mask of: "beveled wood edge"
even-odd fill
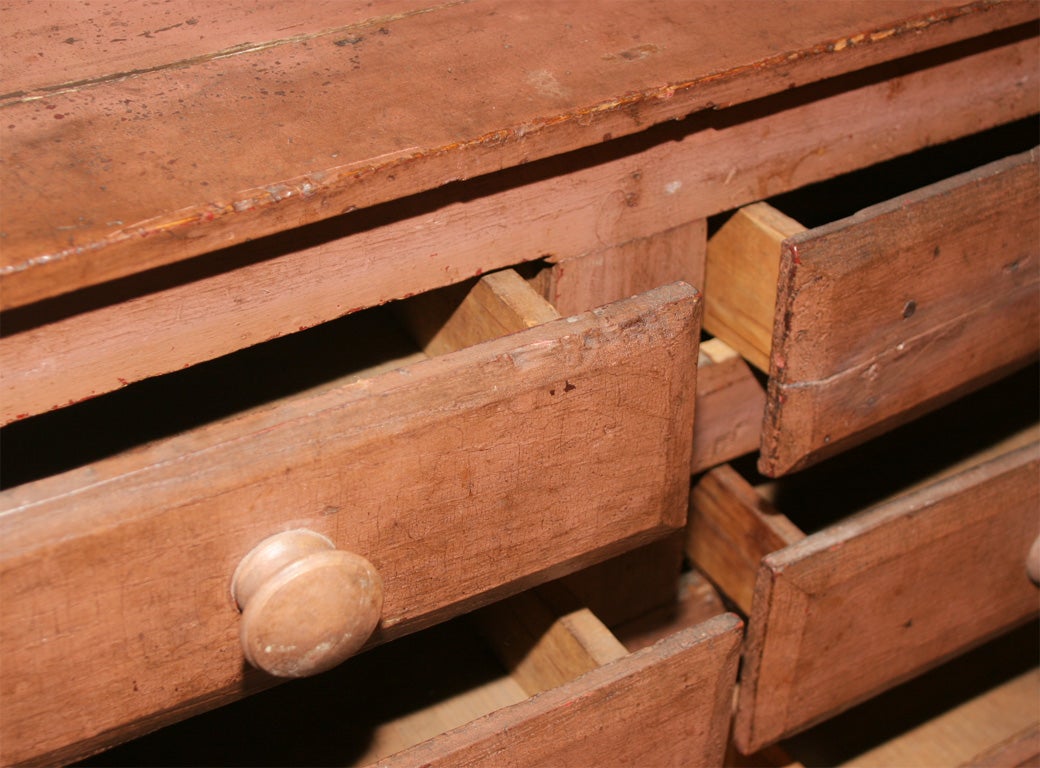
[[[725,613],[663,639],[652,645],[590,671],[573,681],[487,715],[378,762],[377,766],[393,768],[417,765],[450,765],[453,753],[475,743],[494,740],[497,735],[520,723],[546,717],[559,708],[572,706],[597,690],[610,688],[629,676],[651,668],[663,658],[668,658],[698,645],[722,643],[727,661],[719,678],[716,699],[729,700],[722,695],[733,682],[744,624],[737,615]],[[721,758],[724,748],[726,728],[730,713],[726,706],[709,726]]]
[[[478,360],[512,361],[522,365],[527,353],[537,354],[542,347],[593,332],[601,337],[631,328],[638,331],[630,321],[631,316],[657,312],[664,306],[684,307],[693,320],[695,334],[699,329],[700,291],[680,281],[575,316],[559,319],[523,331],[460,350],[303,398],[289,397],[171,437],[155,441],[95,463],[0,492],[0,547],[7,551],[33,545],[36,530],[52,530],[42,516],[34,513],[33,508],[56,499],[71,500],[76,494],[101,487],[128,474],[158,466],[171,473],[189,456],[220,451],[226,446],[248,442],[257,435],[326,413],[348,409],[359,410],[350,434],[362,434],[375,423],[387,420],[379,402],[390,394],[441,379],[450,371],[471,366]],[[451,408],[465,408],[470,401],[488,396],[475,384],[455,397]],[[506,379],[495,396],[502,397],[523,384],[520,376]],[[126,521],[120,514],[104,513],[95,523]],[[406,412],[394,415],[394,421],[407,417]],[[410,403],[414,411],[421,405]]]
[[[147,259],[109,258],[102,269],[68,268],[69,259],[78,262],[116,246],[139,241],[144,234],[182,233],[206,225],[206,232],[221,232],[239,242],[323,218],[331,213],[318,210],[333,198],[332,213],[341,206],[345,193],[354,190],[354,208],[365,207],[429,189],[450,181],[576,149],[598,141],[606,129],[615,137],[630,134],[654,124],[706,109],[740,103],[776,91],[776,69],[795,69],[799,82],[813,82],[920,50],[922,34],[932,34],[931,48],[1034,21],[1038,14],[1033,4],[1000,1],[983,5],[968,3],[902,21],[891,28],[866,31],[853,38],[822,42],[810,51],[780,53],[771,59],[734,68],[726,78],[717,72],[684,78],[606,103],[575,108],[560,115],[440,147],[391,152],[323,172],[318,183],[315,172],[277,182],[284,191],[275,196],[265,188],[240,191],[250,202],[248,209],[232,204],[216,207],[208,202],[165,214],[60,254],[38,254],[0,272],[4,310],[62,294],[62,275],[78,274],[78,287],[96,284],[213,250],[213,236],[177,237],[176,247],[150,252]],[[824,53],[829,54],[826,69],[813,71]],[[640,106],[639,120],[633,121],[627,113]],[[790,74],[780,79],[785,87],[791,85]],[[41,279],[28,278],[38,272]]]
[[[783,248],[789,251],[792,259],[802,243],[841,232],[897,210],[910,204],[926,201],[972,183],[978,182],[1024,166],[1040,162],[1040,145],[1027,150],[995,160],[866,207],[847,216],[788,236],[783,241]]]
[[[867,375],[878,362],[901,354],[902,346],[884,349],[873,358],[854,362],[816,381],[789,380],[785,358],[790,348],[787,311],[788,299],[798,294],[793,280],[801,266],[800,245],[852,230],[878,219],[890,216],[913,204],[928,204],[1005,174],[1023,174],[1040,163],[1040,146],[978,167],[864,209],[852,215],[786,238],[783,242],[769,370],[767,402],[760,447],[758,470],[768,477],[778,477],[804,469],[847,449],[853,447],[995,381],[1036,360],[1040,354],[1040,336],[1036,336],[1034,344],[1020,343],[1014,354],[1004,354],[987,362],[992,366],[896,411],[892,411],[868,424],[863,424],[832,439],[829,434],[821,440],[817,432],[814,394]],[[1010,305],[1003,296],[991,302],[1001,308],[1018,307],[1017,317],[1023,317],[1034,297],[1025,290],[1017,290]],[[947,320],[913,336],[914,343],[921,347],[934,338],[943,338],[953,321]],[[980,306],[972,315],[977,319],[994,311],[992,307]]]
[[[764,558],[762,567],[778,573],[812,555],[826,551],[847,540],[882,527],[911,513],[926,509],[951,497],[966,489],[1034,462],[1040,462],[1040,440],[1015,448],[995,457],[989,457],[952,475],[870,506]],[[1026,560],[1023,554],[1023,569]]]
[[[755,590],[742,658],[744,667],[739,688],[734,723],[734,743],[742,754],[752,754],[795,732],[788,723],[787,730],[762,732],[757,721],[756,701],[761,670],[766,664],[765,652],[770,645],[775,646],[777,630],[770,623],[777,601],[786,601],[792,604],[786,611],[785,635],[801,639],[808,613],[804,608],[812,596],[787,569],[813,555],[830,550],[850,539],[947,499],[965,489],[1033,463],[1040,464],[1040,440],[965,469],[955,474],[868,508],[763,558],[756,577]],[[825,713],[798,724],[798,732],[831,718],[834,713]],[[885,682],[884,690],[909,679],[923,670],[916,670]],[[771,694],[775,700],[779,694],[786,703],[794,686],[784,686]],[[938,665],[968,649],[960,648],[934,660],[930,666]],[[983,643],[1008,627],[1004,627],[974,640],[972,647]],[[865,694],[847,704],[850,708],[871,695]],[[774,662],[778,669],[784,665],[785,659],[779,659]],[[1025,542],[1023,546],[1023,578],[1025,573]]]

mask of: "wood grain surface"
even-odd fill
[[[378,643],[590,564],[681,527],[686,513],[699,302],[691,287],[676,284],[613,305],[367,379],[263,408],[0,494],[0,707],[4,714],[3,762],[60,761],[115,739],[241,695],[265,681],[245,669],[238,642],[239,615],[229,592],[236,564],[257,542],[278,531],[306,527],[369,559],[381,573],[385,589],[383,619],[371,642]]]
[[[735,615],[725,614],[592,671],[569,683],[490,715],[382,761],[381,766],[531,766],[647,765],[662,766],[721,765],[730,713],[742,625]]]
[[[906,421],[1029,362],[1040,350],[1040,199],[1036,150],[992,163],[784,241],[766,412],[759,469],[770,477],[799,469]]]
[[[699,349],[696,402],[691,472],[698,473],[757,450],[760,444],[762,424],[765,408],[765,391],[743,358],[721,340],[715,337],[702,342]]]
[[[117,263],[115,251],[126,250],[127,270],[145,270],[150,251],[175,259],[181,246],[218,252],[4,314],[0,328],[0,424],[114,390],[143,378],[175,370],[374,305],[460,281],[480,273],[545,257],[559,261],[615,246],[901,154],[1020,118],[1036,111],[1039,64],[1036,40],[1016,31],[946,47],[724,109],[704,112],[594,147],[450,185],[387,205],[361,210],[229,249],[226,236],[204,243],[168,235],[132,239],[81,255],[98,268]],[[0,303],[19,303],[11,286],[0,282]],[[46,291],[63,291],[58,277],[40,277]],[[201,237],[214,221],[183,226]],[[0,216],[18,201],[6,190]],[[228,220],[254,214],[233,212]],[[22,189],[14,182],[3,190]]]
[[[1040,503],[1040,444],[1033,444],[871,509],[766,557],[758,574],[744,657],[745,666],[733,736],[741,751],[749,753],[810,726],[1037,615],[1037,588],[1026,575],[1025,556],[1040,527],[1036,512]]]
[[[735,5],[663,0],[635,5],[539,0],[519,6],[506,0],[433,4],[392,2],[374,15],[355,2],[321,6],[305,3],[263,4],[255,12],[244,0],[202,8],[185,0],[137,18],[113,0],[63,14],[64,2],[37,12],[6,6],[4,34],[16,40],[1,88],[4,119],[0,277],[3,307],[16,306],[206,253],[213,249],[601,141],[701,110],[722,107],[1036,19],[1037,7],[1029,2],[961,3],[927,0],[821,4],[802,14],[790,3]]]

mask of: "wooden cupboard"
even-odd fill
[[[1029,2],[754,3],[363,2],[346,2],[119,5],[13,3],[4,9],[0,248],[0,410],[4,490],[0,494],[0,756],[5,764],[67,763],[270,687],[276,680],[246,663],[240,635],[304,668],[347,640],[321,621],[327,578],[351,581],[325,547],[360,555],[375,574],[361,591],[375,628],[349,640],[360,670],[378,645],[415,649],[475,617],[496,646],[537,648],[529,665],[505,652],[505,698],[462,708],[446,727],[362,758],[397,764],[721,764],[736,691],[734,745],[747,753],[770,745],[1036,615],[1037,595],[1024,566],[1038,533],[1035,439],[813,534],[768,509],[750,478],[727,464],[753,457],[766,475],[826,479],[841,456],[973,391],[1035,366],[1038,343],[1037,6]],[[913,610],[870,625],[889,670],[851,686],[842,668],[862,615],[889,609],[888,592],[903,594]],[[261,541],[303,528],[306,551],[278,547],[256,587],[289,639],[273,640],[235,571]],[[870,188],[870,202],[814,221],[783,206],[821,187],[834,200]],[[964,563],[936,621],[921,618],[951,559]],[[785,641],[830,626],[829,656]],[[628,648],[618,638],[639,622],[655,624],[654,642]],[[901,164],[949,155],[909,188]],[[318,627],[306,648],[292,631]]]

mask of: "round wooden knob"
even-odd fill
[[[242,559],[233,577],[232,594],[242,612],[240,635],[244,656],[254,666],[278,677],[304,677],[330,669],[358,651],[363,646],[379,621],[383,600],[382,580],[372,564],[361,556],[336,549],[329,539],[313,531],[301,529],[278,534],[263,541]]]
[[[1030,578],[1035,584],[1040,585],[1040,536],[1034,542],[1027,556],[1027,572]]]

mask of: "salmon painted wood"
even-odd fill
[[[235,566],[257,544],[275,533],[305,527],[373,563],[385,587],[382,617],[370,643],[382,642],[663,536],[683,526],[687,505],[700,299],[692,287],[675,284],[601,308],[358,381],[274,402],[244,414],[0,494],[0,711],[4,712],[0,763],[65,761],[159,724],[228,701],[266,684],[267,677],[246,668],[239,643],[239,614],[230,590]]]
[[[364,208],[316,222],[305,216],[252,229],[244,225],[260,212],[230,209],[212,221],[192,219],[155,235],[137,235],[68,256],[89,261],[90,270],[127,269],[141,274],[83,290],[41,273],[39,288],[71,294],[4,312],[0,322],[0,423],[4,424],[108,392],[144,378],[173,371],[369,307],[519,263],[544,258],[563,267],[577,259],[627,263],[653,242],[677,244],[699,219],[898,155],[1014,120],[1034,112],[1040,63],[1033,33],[1015,27],[977,41],[924,51],[886,67],[874,67],[722,109],[699,112],[684,120],[649,127],[640,134],[445,186],[386,205]],[[35,280],[36,271],[11,267],[6,275],[0,267],[0,300],[6,308],[17,303],[12,281]],[[229,248],[228,232],[206,241],[206,233],[235,222],[234,236],[249,237],[284,226],[296,228]],[[573,313],[564,296],[618,286],[583,286],[557,274],[563,314]],[[311,200],[288,198],[266,208],[265,218],[311,204],[324,193],[316,184]],[[147,269],[150,258],[178,258],[182,250],[215,252],[157,269]],[[21,205],[18,180],[6,184],[0,217]],[[214,186],[210,172],[226,168],[196,163],[196,182]],[[33,269],[69,269],[71,262],[46,256]],[[14,214],[0,256],[15,254]],[[79,209],[78,197],[33,202]],[[511,142],[502,142],[499,165],[509,166]],[[376,184],[378,171],[343,184]],[[870,52],[884,51],[892,37],[869,44]],[[668,250],[654,252],[653,258],[681,262]],[[147,194],[164,194],[165,184],[149,185]],[[940,30],[928,25],[918,43]],[[172,169],[191,168],[191,161],[177,160]],[[91,284],[108,278],[81,274]],[[995,6],[980,18],[994,20]],[[112,222],[129,215],[111,211]],[[76,178],[61,178],[64,190]],[[699,6],[683,2],[684,13]],[[14,152],[13,136],[3,144]],[[180,142],[164,151],[181,151]]]
[[[0,89],[3,138],[0,294],[7,309],[208,253],[218,248],[645,129],[656,123],[738,103],[1032,21],[1039,15],[1035,3],[914,0],[821,4],[805,14],[798,3],[743,4],[656,0],[636,6],[624,3],[489,0],[429,2],[394,0],[374,10],[366,3],[256,3],[234,0],[207,9],[182,0],[140,14],[115,0],[91,3],[7,4],[4,8],[5,62]]]
[[[759,469],[775,477],[806,466],[904,422],[1035,360],[1040,349],[1040,194],[1037,150],[1001,160],[867,209],[848,218],[787,238],[783,243],[770,364],[770,376]]]
[[[1037,585],[1029,578],[1026,565],[1029,549],[1040,533],[1040,443],[1032,443],[880,504],[763,558],[753,596],[734,733],[735,743],[747,754],[811,726],[1036,616],[1040,607]]]

